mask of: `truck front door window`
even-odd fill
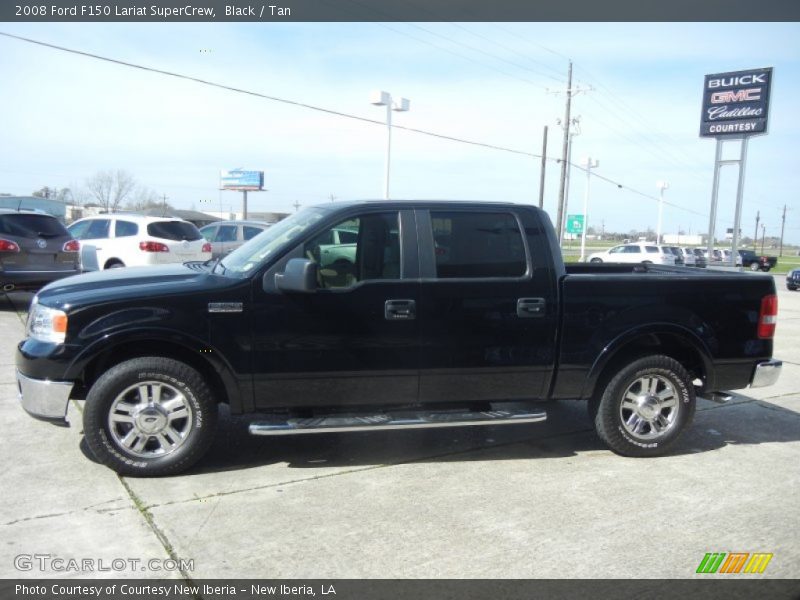
[[[305,256],[318,264],[318,282],[321,288],[343,288],[350,287],[361,281],[381,279],[398,279],[400,275],[400,253],[398,212],[369,214],[343,221],[324,231],[305,244],[303,250]]]

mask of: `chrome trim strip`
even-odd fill
[[[772,385],[776,383],[780,375],[782,368],[782,361],[773,359],[756,365],[750,384],[750,388],[764,387]]]
[[[394,417],[384,414],[356,416],[332,416],[304,419],[290,419],[279,422],[254,422],[249,425],[249,432],[253,435],[286,435],[308,433],[333,433],[359,431],[411,429],[490,425],[501,425],[531,423],[545,421],[547,417],[545,412],[533,412],[487,411],[478,413],[460,413],[452,415],[445,413],[427,413],[405,417]]]
[[[17,370],[16,374],[19,399],[25,411],[34,416],[42,418],[65,420],[70,396],[75,383],[33,379],[24,375]]]

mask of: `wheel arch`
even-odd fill
[[[619,336],[606,345],[590,369],[581,393],[581,398],[591,398],[604,387],[603,383],[610,379],[626,364],[648,355],[659,354],[673,358],[686,368],[693,380],[700,379],[704,388],[713,383],[714,371],[711,355],[703,341],[695,334],[689,330],[678,326],[665,324],[631,330]]]
[[[242,412],[242,397],[237,380],[227,362],[211,349],[199,345],[195,341],[180,338],[141,334],[135,338],[117,339],[110,343],[96,345],[70,366],[67,377],[81,382],[81,391],[85,394],[97,379],[110,368],[127,360],[148,356],[168,358],[183,362],[196,370],[205,378],[217,402],[231,405],[231,411]]]

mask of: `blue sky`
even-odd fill
[[[742,228],[745,235],[753,234],[757,210],[769,235],[779,235],[781,209],[787,204],[786,240],[800,244],[800,161],[795,149],[800,127],[797,117],[800,88],[800,25],[795,23],[741,24],[486,23],[228,24],[5,24],[1,31],[378,120],[384,113],[367,102],[372,88],[411,98],[411,112],[395,115],[397,124],[539,154],[543,125],[550,126],[548,155],[560,156],[561,134],[555,119],[563,117],[563,96],[551,93],[565,86],[567,57],[575,61],[575,83],[595,89],[575,97],[572,114],[581,116],[581,134],[574,139],[573,162],[588,154],[601,162],[596,172],[655,198],[657,179],[671,183],[664,198],[681,208],[664,207],[664,232],[707,230],[715,142],[697,137],[704,74],[763,66],[775,67],[769,134],[750,140]],[[46,49],[0,37],[0,103],[4,117],[0,165],[0,192],[28,193],[42,186],[79,186],[98,169],[123,168],[178,208],[237,209],[241,195],[217,190],[219,169],[239,167],[264,170],[268,192],[250,195],[251,210],[291,210],[295,200],[304,205],[327,201],[330,193],[341,199],[382,196],[385,128]],[[393,137],[392,196],[399,198],[466,198],[538,202],[539,159],[445,141],[397,130]],[[619,232],[656,226],[656,201],[593,179],[589,224]],[[735,168],[723,171],[717,234],[733,224]],[[558,185],[558,165],[548,163],[545,207],[554,218]],[[586,176],[573,170],[569,213],[581,212]]]

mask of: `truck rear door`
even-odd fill
[[[557,295],[552,261],[545,232],[535,210],[505,205],[474,207],[456,206],[417,211],[421,280],[418,314],[421,338],[420,402],[452,402],[508,399],[517,400],[544,397],[547,392],[556,357]]]

